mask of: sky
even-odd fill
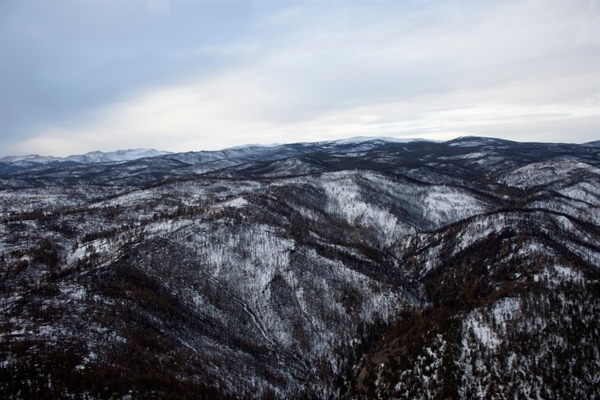
[[[600,139],[600,0],[512,0],[380,1],[375,0],[313,1],[76,0],[56,1],[1,0],[0,9],[0,156],[34,154],[59,156],[131,148],[151,148],[177,152],[220,149],[239,145],[303,142],[367,136],[444,140],[467,135],[499,137],[508,140],[581,143]]]

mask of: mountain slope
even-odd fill
[[[597,148],[580,145],[528,144],[481,138],[463,138],[445,143],[426,142],[350,141],[231,149],[220,152],[172,154],[111,165],[75,165],[5,174],[1,177],[0,240],[1,269],[0,392],[7,398],[87,395],[93,398],[151,397],[348,398],[534,398],[593,397],[598,394],[598,334],[600,242],[600,169]]]

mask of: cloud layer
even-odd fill
[[[444,139],[462,135],[496,136],[514,140],[583,142],[599,139],[599,53],[598,2],[364,2],[263,2],[201,3],[156,1],[148,2],[107,2],[7,3],[2,5],[2,155],[34,153],[59,155],[131,147],[152,147],[174,151],[214,149],[243,144],[322,140],[361,135],[418,137]]]

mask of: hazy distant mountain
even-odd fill
[[[66,157],[40,156],[39,155],[11,156],[0,158],[0,171],[20,171],[25,169],[45,167],[50,166],[54,167],[63,164],[70,164],[79,163],[83,164],[104,163],[129,161],[144,158],[154,157],[171,153],[169,152],[152,149],[129,149],[127,150],[120,150],[112,152],[104,152],[96,151],[80,155],[73,155]]]
[[[128,161],[143,158],[153,157],[171,153],[169,152],[152,149],[143,149],[132,149],[109,152],[94,151],[81,155],[73,155],[65,157],[41,156],[37,155],[15,156],[9,156],[0,158],[0,163],[25,163],[23,162],[46,164],[56,162],[63,162],[86,163],[86,164],[95,163],[115,162]]]
[[[166,154],[115,163],[77,162],[0,170],[0,398],[347,398],[445,399],[450,398],[600,398],[598,338],[600,333],[600,149],[590,145],[514,142],[489,138],[466,137],[446,142],[357,139],[329,142],[240,147],[221,151]]]

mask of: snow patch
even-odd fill
[[[522,188],[527,188],[548,185],[552,183],[565,180],[565,176],[577,173],[584,172],[596,174],[600,174],[600,168],[566,157],[535,163],[528,164],[504,174],[499,180],[506,185]]]
[[[485,212],[485,208],[483,204],[473,197],[459,190],[443,186],[435,186],[426,191],[423,201],[424,206],[423,215],[425,218],[437,224],[442,225],[460,220]]]
[[[507,330],[507,323],[519,317],[520,313],[520,300],[517,298],[505,298],[496,302],[489,310],[481,309],[474,310],[467,316],[463,322],[463,331],[472,333],[479,342],[489,349],[496,349],[502,342],[501,337]],[[466,335],[463,337],[467,338],[470,336]]]
[[[225,207],[240,208],[245,206],[249,203],[248,202],[245,198],[241,197],[237,197],[237,198],[232,199],[219,204],[219,206]]]

